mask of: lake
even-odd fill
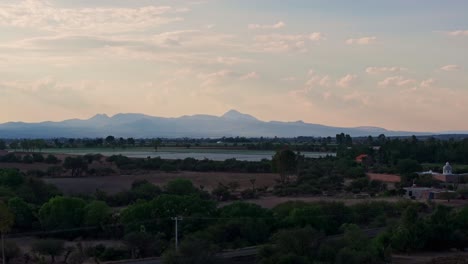
[[[271,159],[275,152],[273,151],[261,151],[239,150],[213,149],[190,149],[162,148],[156,152],[147,148],[145,149],[129,149],[125,150],[119,149],[112,150],[108,149],[57,149],[47,150],[44,152],[55,153],[59,153],[75,155],[96,154],[101,154],[105,156],[118,155],[120,154],[125,156],[134,158],[159,157],[163,159],[178,159],[193,158],[198,160],[207,159],[221,161],[234,158],[238,160],[247,161],[259,161],[263,159]],[[302,152],[300,153],[310,158],[316,158],[336,155],[336,153],[312,152]]]

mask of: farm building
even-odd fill
[[[443,168],[443,174],[431,171],[424,172],[420,172],[417,174],[422,175],[432,175],[433,179],[446,183],[461,183],[465,181],[468,181],[468,173],[462,174],[454,174],[452,170],[452,167],[448,161]]]
[[[441,194],[449,192],[450,193],[454,193],[454,191],[450,191],[442,189],[438,189],[426,187],[421,187],[413,186],[411,187],[404,188],[405,192],[406,190],[405,196],[406,198],[423,199],[441,199],[443,198]]]

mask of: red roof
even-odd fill
[[[366,154],[362,154],[358,156],[355,158],[355,161],[361,163],[359,162],[363,162],[364,159],[368,157],[368,155]]]
[[[391,174],[385,174],[371,173],[367,173],[367,175],[370,180],[375,180],[390,183],[397,183],[401,182],[401,177],[397,175]]]

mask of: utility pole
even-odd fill
[[[182,217],[178,216],[176,217],[172,217],[171,219],[175,221],[175,248],[177,252],[178,250],[178,221],[182,221],[183,219]]]
[[[2,231],[1,234],[1,238],[2,254],[2,262],[3,264],[7,263],[5,261],[5,257],[4,242],[4,235]]]

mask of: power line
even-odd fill
[[[84,227],[68,228],[47,230],[28,232],[11,233],[5,236],[9,238],[15,237],[38,236],[43,235],[65,233],[69,232],[84,231],[89,231],[99,229],[111,228],[126,227],[124,226],[139,225],[153,223],[159,221],[166,221],[175,220],[174,217],[156,217],[151,219],[131,222],[127,223],[110,224],[104,225],[86,226]],[[258,217],[246,216],[233,217],[199,216],[183,216],[183,219],[188,220],[275,220],[273,219],[281,220],[285,220],[291,216],[282,217],[280,216]],[[352,216],[356,216],[356,213],[349,213],[335,214],[317,215],[313,215],[297,216],[298,219],[315,219],[339,217]],[[373,216],[376,215],[369,212],[365,212],[358,214],[361,216]],[[177,221],[182,220],[180,215]],[[389,214],[395,213],[394,211]]]

